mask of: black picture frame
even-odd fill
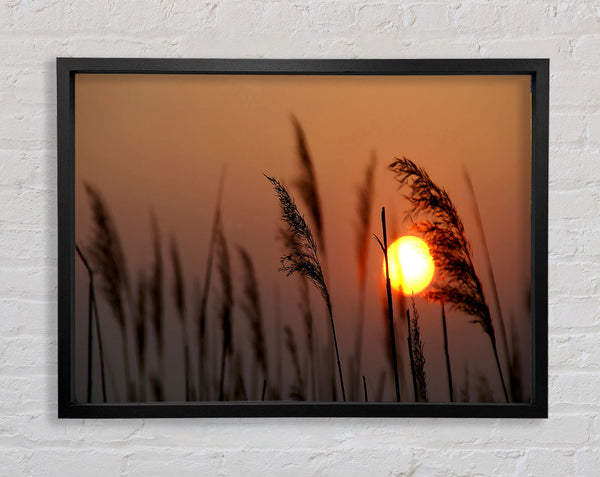
[[[302,60],[86,58],[57,58],[57,73],[58,216],[58,418],[124,418],[241,417],[417,417],[546,418],[548,414],[547,302],[548,210],[549,59],[421,59],[399,60]],[[531,402],[479,404],[467,403],[307,403],[275,402],[263,403],[218,402],[196,403],[182,402],[103,404],[81,404],[73,402],[73,340],[75,273],[75,215],[74,172],[75,168],[74,127],[75,107],[74,80],[77,73],[181,74],[342,75],[530,75],[532,92],[531,278]]]

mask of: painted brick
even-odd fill
[[[174,2],[155,0],[10,0],[0,3],[0,303],[0,475],[378,475],[446,476],[456,475],[597,475],[600,467],[600,351],[600,159],[600,12],[597,1],[517,0],[463,2],[375,0],[185,0]],[[549,300],[550,418],[546,420],[329,419],[127,420],[57,420],[56,345],[56,179],[55,60],[59,56],[232,57],[328,58],[549,57],[551,61],[550,156]]]

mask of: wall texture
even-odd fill
[[[8,475],[406,475],[597,475],[600,471],[600,305],[600,3],[596,1],[425,1],[390,2],[382,0],[238,1],[3,0],[0,5],[0,391],[0,475]],[[549,322],[550,326],[550,419],[541,421],[373,419],[344,419],[57,421],[56,301],[57,283],[55,56],[407,58],[450,57],[551,57]]]

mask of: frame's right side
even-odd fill
[[[549,103],[549,59],[534,60],[531,76],[532,98],[532,139],[531,143],[532,163],[531,192],[531,277],[532,295],[531,304],[532,327],[531,344],[533,352],[531,358],[531,402],[533,406],[535,417],[548,418],[548,163]]]

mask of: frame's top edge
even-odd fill
[[[549,58],[501,58],[411,59],[259,59],[241,58],[237,59],[217,58],[117,58],[93,57],[56,57],[57,67],[67,72],[112,73],[197,73],[274,74],[361,74],[369,75],[386,74],[442,75],[447,74],[526,74],[548,70]]]

